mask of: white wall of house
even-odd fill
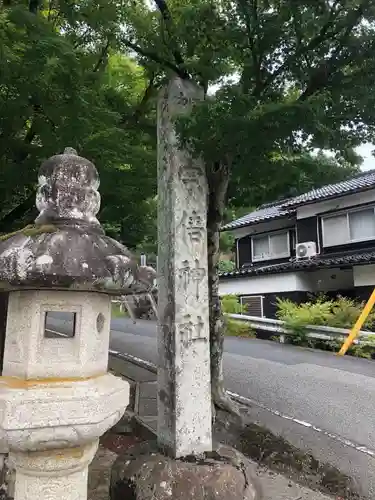
[[[284,273],[271,275],[239,277],[230,279],[220,279],[219,290],[220,295],[234,294],[239,295],[252,295],[298,291],[320,292],[349,289],[355,286],[364,286],[355,284],[352,269],[342,270],[338,268],[336,269],[322,269],[310,272],[304,272]],[[375,284],[375,265],[362,267],[373,267],[373,279],[372,283]]]
[[[367,286],[375,286],[375,264],[369,264],[371,265],[354,266],[353,270],[354,282],[354,287]]]
[[[348,269],[342,270],[338,268],[337,269],[331,268],[333,269],[321,269],[313,272],[307,273],[308,277],[311,287],[311,291],[317,292],[321,291],[322,293],[327,291],[342,290],[353,288],[354,286],[353,269]]]
[[[219,286],[219,292],[220,296],[229,294],[244,295],[275,293],[298,291],[311,291],[311,285],[307,276],[303,273],[283,273],[279,274],[258,276],[247,276],[228,279],[220,279]]]
[[[375,202],[375,189],[370,189],[372,190],[340,197],[330,200],[308,204],[297,208],[297,219],[301,219],[311,217],[319,214],[348,208],[359,205]]]

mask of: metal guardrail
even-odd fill
[[[272,332],[276,335],[280,335],[281,339],[280,340],[281,342],[285,341],[285,335],[293,335],[293,332],[287,329],[284,322],[280,320],[250,316],[239,314],[227,314],[227,316],[237,320],[248,322],[253,329]],[[325,326],[308,325],[310,326],[306,326],[306,336],[310,338],[325,340],[344,340],[349,335],[350,330],[342,328],[336,328]],[[375,336],[375,332],[361,331],[358,338],[354,343],[366,343],[366,337]]]
[[[287,329],[284,322],[280,320],[246,315],[242,314],[227,314],[225,315],[237,320],[248,322],[253,329],[271,332],[276,336],[280,336],[280,342],[285,342],[285,335],[293,335],[293,331]],[[328,341],[331,340],[335,340],[344,341],[348,336],[350,332],[349,329],[324,326],[308,325],[306,328],[306,336],[310,338]],[[364,344],[369,343],[369,337],[373,336],[375,339],[375,332],[365,331],[361,330],[357,339],[354,340],[354,344]],[[131,306],[127,300],[123,298],[121,299],[113,299],[111,303],[119,304],[121,309],[127,309],[132,319],[136,322]],[[157,314],[155,302],[152,299],[151,303],[155,313]]]

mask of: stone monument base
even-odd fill
[[[200,457],[187,457],[183,459],[173,459],[161,454],[158,450],[156,442],[147,442],[134,446],[118,457],[113,465],[111,477],[110,500],[259,500],[261,496],[251,464],[244,456],[232,448],[221,446],[214,452],[205,454]]]

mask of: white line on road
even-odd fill
[[[281,418],[285,420],[291,421],[306,428],[309,428],[328,437],[369,456],[375,457],[375,451],[365,446],[356,444],[350,440],[320,428],[308,422],[304,421],[298,419],[282,413],[277,410],[272,409],[261,403],[233,392],[227,390],[228,395],[238,402],[244,404],[248,406],[254,405]]]
[[[277,410],[272,409],[261,403],[252,399],[240,395],[234,392],[227,390],[228,395],[238,402],[249,406],[254,405],[272,414],[285,420],[294,422],[296,424],[312,430],[330,438],[371,457],[375,457],[375,451],[365,446],[355,443],[350,440],[320,428],[310,423],[282,413]],[[122,358],[131,362],[133,360],[136,364],[140,364],[151,371],[156,372],[157,368],[155,364],[132,355],[109,349],[109,354]],[[67,335],[63,333],[48,329],[50,332],[60,336],[66,337]]]
[[[68,337],[68,335],[64,333],[53,330],[49,328],[46,328],[46,332],[47,331],[53,334],[57,335],[61,337]]]

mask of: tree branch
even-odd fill
[[[39,6],[40,0],[29,0],[28,8],[30,13],[37,14]]]
[[[151,98],[155,90],[155,76],[153,73],[150,78],[149,82],[146,88],[143,96],[140,102],[135,111],[134,116],[134,117],[137,123],[142,112]]]
[[[99,59],[93,69],[93,73],[97,72],[101,67],[103,64],[107,59],[109,46],[110,46],[110,39],[108,36],[107,42],[103,47],[101,51]]]
[[[183,68],[185,64],[180,50],[179,50],[176,38],[173,33],[173,22],[172,17],[167,4],[165,0],[154,0],[160,12],[165,26],[170,40],[172,42],[172,46],[168,46],[168,49],[171,50],[174,60],[177,66],[182,73],[184,73],[184,79],[189,79],[190,77],[187,71]]]
[[[303,35],[301,27],[302,27],[302,21],[299,9],[299,7],[293,0],[289,0],[289,5],[292,12],[292,19],[298,48],[302,47],[303,43]],[[304,56],[305,62],[309,68],[310,64],[309,58],[307,52]]]
[[[323,26],[320,31],[315,37],[311,39],[307,45],[300,45],[294,53],[288,57],[280,67],[270,75],[265,84],[263,90],[270,85],[273,81],[290,67],[296,61],[298,57],[305,56],[311,51],[317,48],[322,43],[339,32],[341,28],[328,35],[329,30],[334,24],[334,22],[338,14],[335,10],[336,5],[340,2],[336,0],[332,6],[327,21]],[[353,11],[350,11],[342,24],[344,26],[348,26],[350,18],[355,17],[358,11],[361,11],[361,16],[363,7],[369,2],[366,0],[355,10],[353,16]]]
[[[338,41],[330,59],[322,64],[314,71],[306,88],[298,100],[304,101],[315,93],[323,88],[327,88],[331,79],[335,72],[347,63],[347,57],[342,57],[340,62],[340,53],[347,43],[352,31],[361,17],[364,9],[369,2],[366,0],[353,12],[351,14],[350,22],[347,23],[343,34]]]
[[[155,83],[155,76],[153,73],[150,78],[149,82],[145,90],[142,98],[132,115],[128,117],[124,116],[121,118],[120,123],[121,125],[132,124],[130,125],[139,124],[139,120],[147,104],[150,100],[156,88]]]
[[[14,229],[14,223],[18,221],[23,218],[26,214],[30,213],[30,217],[28,219],[28,223],[33,219],[32,213],[35,206],[35,192],[33,189],[28,196],[19,204],[9,212],[2,218],[0,220],[0,232],[6,233]]]
[[[181,79],[185,79],[189,76],[186,71],[181,69],[177,66],[169,61],[162,58],[156,52],[143,49],[137,45],[125,39],[121,39],[124,45],[130,48],[134,51],[139,55],[146,58],[150,59],[156,63],[161,65],[171,70],[177,74]]]
[[[255,79],[255,87],[254,92],[257,96],[261,86],[261,66],[260,57],[257,53],[255,44],[254,31],[252,28],[252,24],[250,15],[247,9],[247,2],[244,0],[238,0],[238,5],[241,12],[243,16],[245,23],[249,47],[250,49]],[[257,0],[255,0],[252,4],[253,15],[255,23],[254,22],[255,26],[257,22]],[[249,89],[249,85],[246,85],[244,81],[244,92],[247,93]]]

